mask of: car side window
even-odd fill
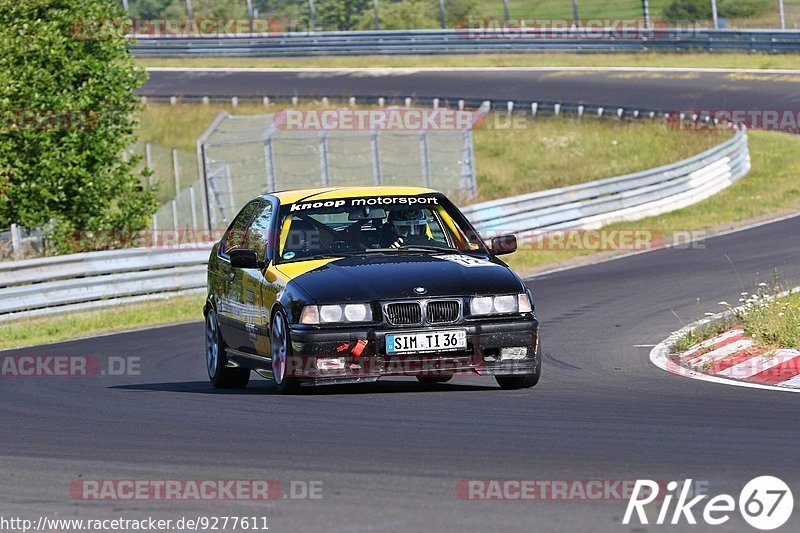
[[[258,252],[258,256],[264,258],[270,239],[270,228],[272,220],[273,210],[273,205],[268,202],[260,205],[247,232],[247,238],[246,247],[254,249]]]
[[[238,214],[231,225],[226,232],[221,242],[220,249],[224,255],[228,256],[231,250],[236,249],[245,248],[246,236],[246,230],[256,208],[260,202],[250,202]]]

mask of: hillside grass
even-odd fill
[[[680,232],[713,230],[719,231],[756,218],[800,211],[800,136],[768,131],[750,131],[748,135],[752,167],[749,173],[727,189],[697,204],[655,217],[646,218],[638,221],[613,224],[602,228],[609,231],[621,229],[643,229],[668,236]],[[581,256],[588,256],[601,252],[597,250],[521,250],[508,256],[508,263],[523,272],[574,260]],[[694,133],[686,132],[690,138]]]

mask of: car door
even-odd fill
[[[249,203],[244,207],[235,218],[224,235],[218,250],[219,277],[223,286],[222,294],[217,303],[217,311],[221,333],[228,347],[239,350],[247,343],[248,336],[246,330],[247,317],[246,296],[243,284],[243,274],[242,269],[234,268],[230,265],[230,252],[235,249],[246,248],[247,230],[261,201],[257,200]]]
[[[265,276],[267,269],[242,269],[242,287],[244,298],[246,320],[244,326],[247,338],[242,350],[248,353],[270,357],[269,328],[270,311],[277,296],[278,288],[274,283],[267,280]],[[245,244],[247,248],[255,249],[259,257],[265,264],[269,263],[270,258],[268,253],[274,233],[273,227],[274,223],[273,217],[276,207],[271,200],[266,200],[258,206],[248,229]]]

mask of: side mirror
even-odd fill
[[[501,255],[513,253],[517,250],[517,240],[515,235],[504,235],[491,238],[491,252],[495,255]]]
[[[264,267],[265,263],[259,260],[257,251],[254,249],[234,249],[229,252],[231,266],[235,268],[254,269],[259,269]]]

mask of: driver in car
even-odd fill
[[[388,221],[388,226],[391,232],[391,236],[385,240],[390,242],[389,247],[394,248],[398,248],[402,246],[408,246],[429,244],[433,241],[429,226],[423,209],[406,209],[402,210],[393,210],[389,212]]]

